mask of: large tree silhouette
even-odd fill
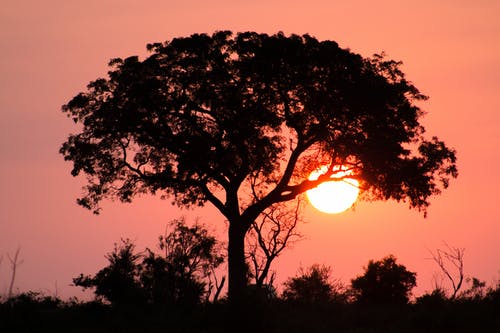
[[[79,133],[70,135],[60,150],[65,159],[73,162],[72,175],[86,174],[88,182],[84,194],[77,203],[98,213],[100,200],[113,197],[129,203],[138,194],[151,193],[171,198],[178,206],[213,204],[229,222],[228,238],[229,297],[236,302],[244,296],[246,277],[244,238],[252,223],[271,204],[290,200],[323,182],[332,180],[340,165],[345,165],[360,182],[364,199],[407,201],[410,206],[426,212],[430,197],[448,186],[449,179],[456,176],[455,153],[435,137],[426,140],[420,120],[423,113],[415,102],[426,99],[412,83],[406,80],[399,63],[378,55],[368,59],[340,47],[334,41],[320,41],[307,35],[271,35],[248,32],[235,35],[226,31],[211,35],[199,34],[147,46],[152,55],[141,61],[137,56],[122,59],[113,59],[108,77],[95,80],[63,107],[63,111],[81,126]],[[309,172],[323,165],[330,166],[324,175],[313,181],[307,179]]]

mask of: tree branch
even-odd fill
[[[442,272],[448,279],[452,283],[453,292],[450,298],[453,299],[456,297],[463,283],[464,277],[464,267],[463,258],[465,249],[460,248],[451,247],[445,242],[446,250],[437,249],[436,253],[429,250],[430,253],[434,262],[438,265]],[[447,263],[453,265],[457,270],[457,278],[453,276],[449,269],[447,267]]]
[[[273,204],[285,200],[280,200],[281,192],[287,187],[289,182],[292,177],[294,171],[298,160],[300,156],[311,144],[307,145],[299,141],[296,147],[292,152],[289,159],[283,175],[278,183],[275,188],[259,201],[258,201],[251,205],[244,211],[242,215],[247,222],[249,227],[252,222],[267,208]],[[293,198],[297,197],[295,195]]]
[[[7,298],[9,299],[12,297],[14,284],[16,275],[17,267],[23,263],[23,261],[18,261],[18,257],[20,252],[20,248],[17,248],[16,252],[15,253],[14,258],[11,258],[9,254],[7,252],[7,256],[11,264],[11,268],[12,272],[11,279],[9,287],[8,294]]]
[[[219,198],[216,197],[208,188],[207,184],[205,183],[204,183],[199,185],[203,193],[207,200],[213,204],[224,216],[228,217],[229,212],[228,211],[226,207]]]

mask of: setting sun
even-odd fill
[[[334,180],[323,183],[316,187],[306,192],[309,200],[316,209],[322,212],[330,214],[335,214],[343,212],[352,206],[358,197],[359,191],[359,183],[356,179],[348,178],[340,179],[340,178],[348,175],[346,171],[340,171],[345,169],[343,166],[332,178]],[[326,172],[327,166],[325,166],[313,172],[309,177],[310,180],[315,180],[322,174]],[[335,178],[339,178],[336,181]]]

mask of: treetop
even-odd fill
[[[142,61],[136,56],[112,59],[108,76],[91,82],[88,87],[63,106],[63,112],[83,126],[81,132],[70,136],[60,149],[65,159],[73,162],[73,176],[83,173],[89,178],[84,194],[78,203],[98,213],[100,200],[108,197],[127,202],[139,193],[156,193],[171,197],[177,205],[202,205],[209,200],[228,218],[246,214],[250,221],[271,204],[291,199],[331,177],[337,165],[346,165],[360,182],[365,198],[372,199],[407,201],[411,207],[426,211],[431,196],[439,193],[457,173],[455,152],[437,138],[426,139],[420,119],[424,115],[417,102],[426,98],[403,74],[400,62],[387,59],[384,54],[366,58],[341,47],[333,41],[320,41],[308,35],[261,34],[253,32],[233,33],[228,30],[211,34],[199,34],[147,45],[150,55]],[[329,164],[328,173],[314,181],[306,179],[310,171]]]

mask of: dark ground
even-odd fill
[[[319,304],[311,305],[279,301],[245,307],[237,310],[226,304],[212,304],[191,308],[165,308],[149,306],[128,306],[112,307],[96,302],[82,303],[78,302],[66,303],[51,298],[35,299],[18,299],[14,302],[7,302],[0,304],[0,332],[176,332],[253,332],[285,332],[289,333],[302,332],[355,332],[359,333],[368,332],[500,332],[500,303],[497,299],[491,300],[431,301],[400,306],[365,305],[353,304]]]

